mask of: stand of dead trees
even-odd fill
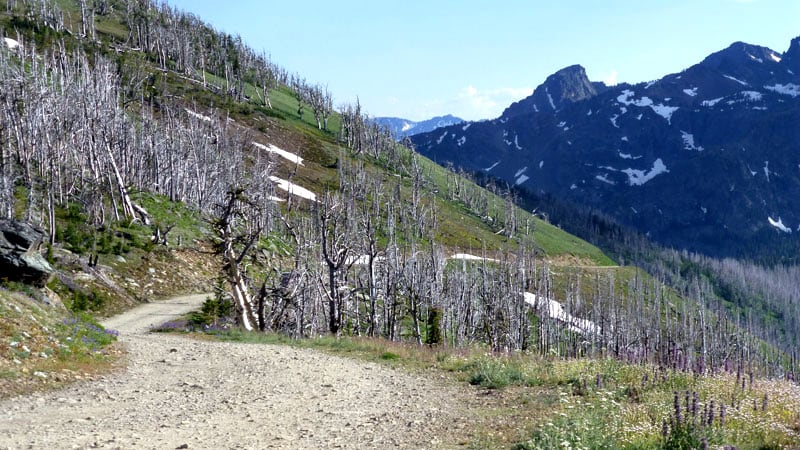
[[[531,223],[520,223],[511,193],[499,200],[457,174],[451,174],[444,199],[462,204],[507,237],[508,248],[469,260],[448,258],[449,251],[436,241],[441,232],[434,184],[419,158],[363,115],[359,104],[341,106],[339,142],[345,147],[337,165],[339,186],[311,201],[276,203],[270,162],[251,150],[250,139],[212,111],[208,116],[169,98],[154,99],[158,76],[123,63],[115,64],[96,53],[90,57],[61,43],[40,50],[29,42],[17,50],[0,50],[0,217],[14,217],[17,194],[24,192],[23,218],[55,233],[55,210],[77,203],[95,227],[122,220],[148,222],[149,216],[138,200],[140,191],[160,194],[196,209],[214,224],[217,245],[239,322],[243,328],[278,331],[300,338],[326,333],[376,336],[432,345],[463,346],[483,344],[493,351],[526,351],[561,357],[611,357],[701,373],[719,371],[796,373],[796,360],[761,343],[762,329],[748,317],[731,316],[716,302],[711,285],[695,283],[682,299],[659,282],[645,283],[638,277],[617,281],[612,273],[576,271],[555,282],[550,266],[538,255]],[[290,77],[264,55],[256,54],[237,38],[217,32],[193,16],[147,0],[121,2],[130,31],[124,50],[167,70],[176,71],[234,101],[244,100],[246,82],[260,87],[257,100],[270,107],[269,90],[290,84]],[[310,107],[318,126],[323,129],[332,113],[330,92],[293,77],[296,93]],[[33,19],[47,24],[56,19],[43,2],[8,2],[8,8],[27,8]],[[390,183],[364,163],[368,158],[403,182]],[[82,21],[92,21],[102,4],[86,1]],[[726,268],[734,275],[740,269],[729,263]]]

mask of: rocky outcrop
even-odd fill
[[[0,279],[21,282],[34,285],[40,287],[44,287],[54,270],[47,261],[38,253],[45,235],[41,230],[28,223],[12,220],[2,219],[0,223]]]

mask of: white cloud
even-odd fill
[[[457,93],[455,97],[444,101],[441,106],[448,112],[459,116],[468,120],[477,120],[494,118],[499,116],[505,108],[512,103],[528,96],[532,94],[533,89],[528,87],[522,88],[516,88],[506,87],[482,90],[470,85]]]
[[[606,78],[603,80],[606,85],[610,86],[614,86],[618,84],[618,71],[616,70],[612,70],[610,75]]]

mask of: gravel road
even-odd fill
[[[72,448],[171,449],[282,448],[293,449],[342,448],[455,448],[472,418],[467,410],[469,391],[455,385],[373,364],[329,355],[310,350],[278,346],[200,341],[167,334],[147,333],[148,328],[199,306],[205,296],[187,296],[141,306],[104,322],[105,326],[119,330],[129,353],[127,370],[94,381],[77,384],[65,389],[13,398],[0,403],[0,448],[68,449]]]

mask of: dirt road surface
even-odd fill
[[[369,363],[324,354],[316,351],[279,346],[199,341],[174,335],[147,332],[149,328],[200,306],[205,296],[177,297],[164,302],[149,303],[105,321],[105,327],[120,330],[120,339],[129,350],[127,369],[94,381],[73,385],[65,389],[12,398],[0,403],[0,448],[25,449],[117,448],[122,449],[251,449],[274,448],[297,449],[337,448],[456,448],[470,420],[466,390],[453,384]]]

